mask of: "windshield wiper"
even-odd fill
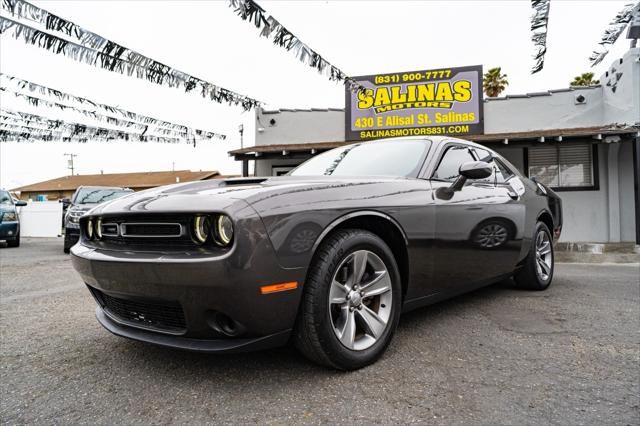
[[[84,204],[86,199],[88,198],[92,195],[101,191],[99,189],[90,192],[84,196],[83,197],[78,203],[80,204]]]

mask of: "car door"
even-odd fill
[[[489,151],[459,142],[446,144],[441,151],[439,160],[434,167],[431,177],[434,199],[436,204],[435,225],[435,256],[434,279],[446,284],[448,290],[452,292],[460,292],[491,281],[513,271],[520,252],[525,212],[520,196],[506,181]],[[492,165],[494,170],[489,178],[478,180],[468,180],[460,190],[452,192],[447,190],[458,176],[460,167],[465,162],[484,160]]]

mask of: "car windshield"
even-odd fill
[[[382,142],[369,142],[337,148],[317,156],[309,160],[290,172],[291,176],[319,176],[323,175],[342,176],[378,176],[409,177],[417,175],[418,171],[426,153],[428,146],[423,140],[404,140],[400,139]]]
[[[82,188],[76,195],[74,200],[74,204],[95,204],[100,203],[124,196],[132,192],[119,189],[112,189],[90,188]]]
[[[5,191],[0,191],[0,205],[13,205],[13,202],[9,192]]]

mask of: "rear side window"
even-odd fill
[[[478,160],[486,162],[493,167],[493,171],[492,175],[484,179],[478,180],[479,182],[500,183],[505,183],[509,179],[515,175],[502,161],[489,151],[475,146],[473,149]]]
[[[460,145],[455,145],[446,149],[446,150],[433,176],[433,179],[452,181],[456,179],[459,175],[459,170],[461,165],[467,162],[473,162],[475,160],[470,151],[469,147]]]

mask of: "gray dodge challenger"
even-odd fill
[[[412,137],[351,144],[317,155],[283,177],[240,178],[182,183],[131,194],[98,206],[80,218],[81,240],[71,249],[73,265],[97,302],[96,318],[109,331],[120,336],[174,348],[216,353],[263,349],[291,341],[310,360],[336,369],[349,370],[365,367],[380,357],[391,340],[402,313],[511,277],[520,288],[545,291],[553,280],[555,243],[563,227],[560,197],[542,183],[525,177],[503,157],[485,146],[449,137]]]

